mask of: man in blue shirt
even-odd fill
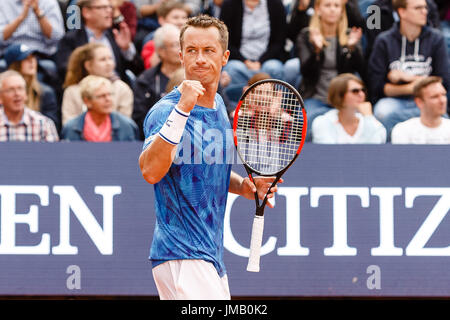
[[[229,53],[227,49],[228,33],[226,26],[219,20],[206,16],[198,16],[190,19],[181,30],[180,40],[181,48],[180,57],[185,73],[185,79],[180,86],[161,99],[149,112],[144,123],[145,142],[139,161],[144,179],[154,185],[156,198],[156,212],[157,218],[150,256],[153,267],[153,275],[161,299],[230,299],[230,295],[225,267],[223,261],[223,221],[228,192],[239,194],[249,199],[253,199],[256,188],[248,178],[243,178],[231,171],[231,164],[225,160],[233,147],[228,142],[226,136],[231,130],[223,100],[217,93],[221,70],[228,60]],[[254,179],[261,198],[270,185],[274,177],[262,177]],[[208,153],[212,148],[216,151]],[[276,192],[275,186],[271,191]]]

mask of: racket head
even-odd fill
[[[233,123],[233,131],[235,147],[245,167],[260,176],[274,176],[288,169],[299,155],[303,147],[306,135],[307,125],[307,116],[302,97],[292,85],[277,79],[264,79],[253,84],[243,93],[236,107]]]

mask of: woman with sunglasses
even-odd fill
[[[328,94],[328,103],[335,108],[317,117],[312,123],[312,140],[314,143],[333,144],[347,144],[386,143],[386,130],[382,124],[373,116],[371,103],[366,101],[366,90],[362,81],[355,75],[348,73],[343,73],[334,78],[330,83]]]

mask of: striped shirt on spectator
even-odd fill
[[[55,142],[60,140],[55,126],[52,120],[41,114],[26,107],[25,106],[23,116],[20,122],[16,124],[9,122],[4,110],[3,106],[0,106],[0,142],[11,141],[38,142]]]

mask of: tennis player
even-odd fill
[[[145,141],[139,162],[143,176],[147,182],[154,184],[155,198],[156,223],[150,253],[153,275],[160,299],[208,299],[227,300],[231,299],[223,256],[223,224],[228,192],[235,193],[252,200],[256,190],[262,199],[274,179],[273,177],[260,177],[254,179],[256,186],[247,177],[243,178],[231,170],[231,163],[205,163],[206,161],[176,164],[174,160],[178,155],[178,146],[182,139],[191,139],[191,146],[201,145],[203,149],[211,142],[223,147],[224,156],[219,158],[226,159],[226,153],[235,151],[225,141],[227,133],[231,129],[224,103],[217,91],[222,67],[226,65],[230,54],[227,48],[228,40],[228,32],[224,23],[217,19],[204,15],[200,15],[189,19],[180,31],[180,57],[185,73],[185,80],[150,109],[144,122]],[[202,137],[206,130],[214,130],[223,141],[205,141]],[[195,151],[193,146],[191,153],[193,159]],[[276,185],[270,191],[277,192]]]

